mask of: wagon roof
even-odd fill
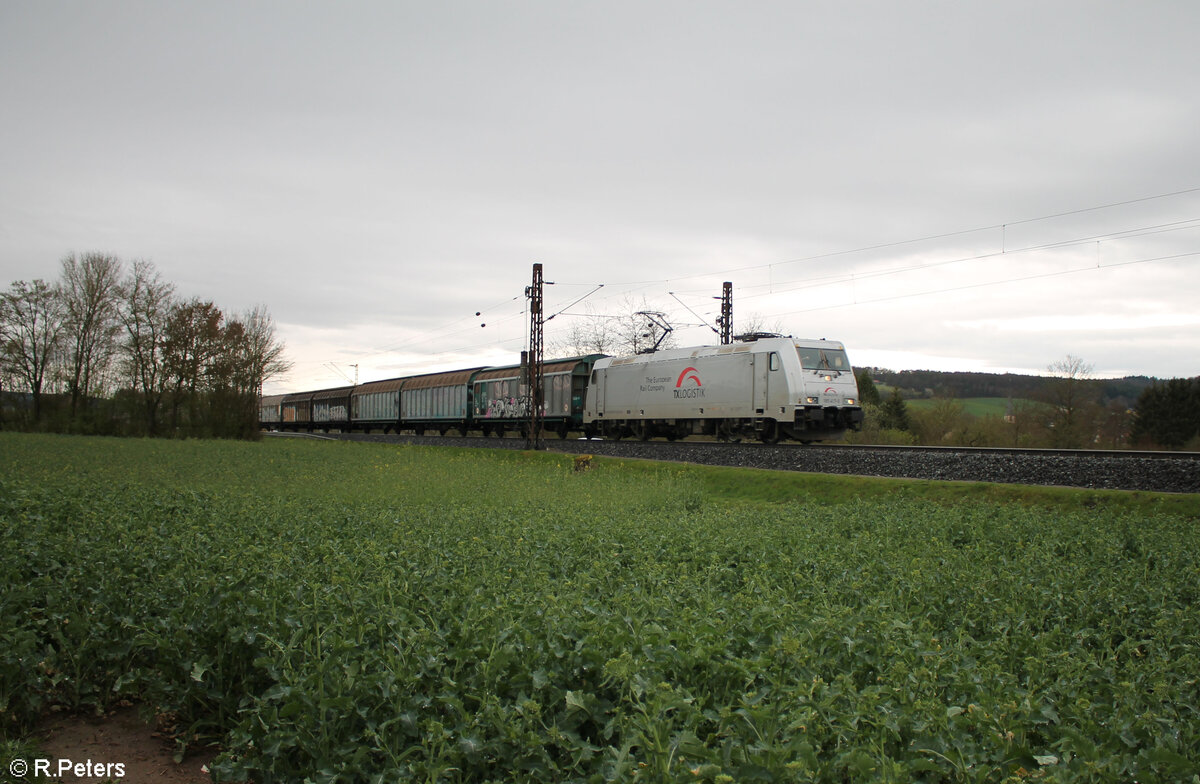
[[[583,361],[600,359],[605,354],[590,354],[585,357],[576,357],[569,359],[549,359],[542,367],[547,376],[553,373],[568,373],[575,370]],[[486,381],[492,378],[516,378],[521,375],[522,365],[505,365],[501,367],[491,367],[475,376],[475,382]]]
[[[352,385],[344,387],[323,390],[312,393],[313,400],[323,400],[343,397],[347,397],[353,389]]]
[[[260,397],[260,406],[275,405],[282,403],[287,396],[284,394],[278,394],[274,395],[264,396]]]
[[[446,386],[466,385],[474,374],[483,368],[471,368],[473,369],[431,374],[404,379],[404,391]]]
[[[365,383],[357,387],[354,392],[355,396],[363,394],[368,394],[393,391],[400,389],[408,378],[396,378]]]
[[[505,378],[515,378],[520,376],[523,369],[521,365],[508,366],[492,368],[482,371],[474,378],[476,382],[487,380]],[[548,374],[571,372],[579,364],[579,360],[561,360],[557,361],[544,363],[544,374]]]

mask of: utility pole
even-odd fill
[[[732,343],[733,325],[732,282],[724,282],[722,293],[721,314],[717,321],[720,328],[720,341],[722,345],[727,345]]]
[[[534,263],[533,268],[532,285],[526,289],[526,295],[529,300],[530,331],[528,365],[529,395],[529,424],[527,440],[527,449],[544,449],[542,437],[544,398],[544,353],[543,268],[541,263]]]

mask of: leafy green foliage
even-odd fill
[[[895,388],[880,408],[881,427],[884,429],[906,431],[911,427],[905,402],[898,388]]]
[[[92,440],[0,435],[0,721],[14,738],[50,703],[91,711],[123,697],[140,700],[179,721],[181,744],[218,739],[226,750],[213,766],[221,781],[701,781],[924,782],[1192,780],[1200,746],[1200,557],[1195,520],[1177,515],[976,503],[943,504],[879,493],[836,504],[803,494],[802,478],[783,504],[714,494],[704,472],[596,460],[592,471],[574,473],[570,456],[305,442],[227,443]]]
[[[1143,391],[1137,402],[1137,416],[1134,423],[1133,437],[1136,441],[1174,449],[1182,448],[1190,442],[1195,442],[1200,434],[1200,377],[1190,379],[1171,379],[1161,383],[1155,383]]]
[[[855,374],[855,378],[859,393],[861,403],[878,406],[882,402],[881,397],[872,377],[871,372],[867,369],[859,369]]]

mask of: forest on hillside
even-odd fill
[[[1093,379],[1090,365],[1070,355],[1049,367],[1050,375],[993,374],[972,372],[894,371],[878,368],[861,368],[856,375],[866,416],[863,431],[847,436],[852,443],[988,447],[1143,449],[1200,449],[1200,378],[1163,380],[1139,376],[1111,379]],[[968,406],[965,401],[987,404]]]
[[[934,398],[988,398],[1037,399],[1047,384],[1048,376],[1007,373],[949,372],[926,370],[908,370],[898,371],[872,367],[866,369],[876,384],[900,388],[905,399]],[[1101,400],[1105,402],[1123,402],[1132,407],[1144,390],[1159,382],[1159,379],[1145,376],[1129,376],[1120,378],[1091,379]]]

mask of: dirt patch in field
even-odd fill
[[[180,764],[174,761],[175,746],[170,740],[157,732],[154,723],[141,720],[135,707],[122,707],[100,718],[62,715],[50,717],[40,726],[38,734],[43,739],[41,751],[50,762],[50,773],[57,775],[60,760],[70,760],[73,766],[83,765],[58,779],[65,784],[112,782],[134,784],[160,782],[164,784],[212,784],[206,768],[216,755],[215,751],[205,750],[189,755]]]

